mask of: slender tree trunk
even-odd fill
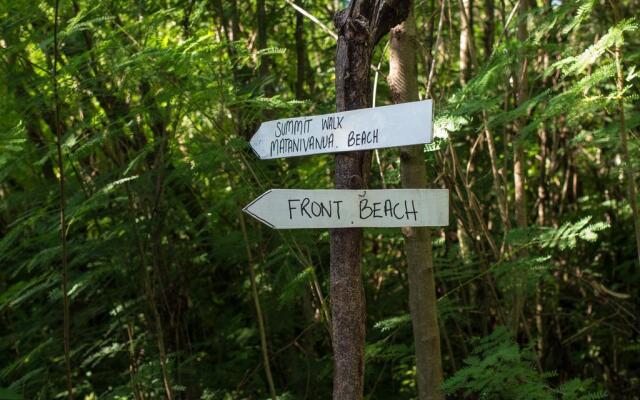
[[[265,0],[257,0],[256,5],[256,12],[258,19],[258,34],[257,38],[258,46],[258,50],[263,50],[267,48],[267,12],[265,8]],[[264,81],[269,76],[270,60],[268,56],[262,55],[260,58],[260,70],[259,68],[260,78]],[[264,86],[264,92],[268,97],[273,95],[273,86],[268,84]]]
[[[267,22],[265,4],[265,0],[257,0],[256,4],[257,24],[257,44],[258,50],[264,50],[267,46]],[[268,74],[269,67],[268,63],[269,59],[264,55],[260,57],[260,63],[259,72],[261,79],[265,79]],[[265,91],[269,91],[268,84],[266,88],[265,86]]]
[[[470,52],[471,41],[473,40],[473,27],[472,10],[473,0],[462,0],[462,7],[464,7],[464,12],[467,16],[462,15],[461,19],[460,38],[459,59],[460,77],[459,77],[461,84],[465,84],[469,79],[471,74],[470,67],[471,67]]]
[[[228,0],[230,5],[231,13],[231,38],[230,36],[231,41],[236,41],[240,40],[240,31],[239,18],[237,6],[237,0]]]
[[[435,0],[430,0],[429,12],[430,16],[428,22],[427,33],[427,37],[426,54],[424,55],[425,65],[425,76],[429,76],[433,57],[433,52],[435,36],[435,18],[437,10],[435,7]],[[429,94],[427,92],[427,97]]]
[[[528,223],[527,218],[526,180],[526,163],[524,149],[520,137],[515,136],[513,145],[514,157],[514,175],[515,209],[516,223],[518,228],[526,228]],[[525,298],[524,289],[525,275],[515,277],[516,280],[514,288],[514,302],[510,319],[511,328],[514,332],[518,331],[519,321],[523,311]],[[528,61],[525,55],[522,55],[523,60],[518,71],[516,101],[518,106],[524,103],[527,99],[528,82],[527,79],[527,69]],[[527,35],[526,16],[528,4],[526,0],[519,1],[519,8],[518,12],[521,18],[518,26],[517,35],[518,40],[522,42],[526,41]],[[516,136],[524,125],[524,120],[518,120],[516,124]]]
[[[246,225],[242,212],[240,215],[240,221],[243,238],[245,245],[247,257],[248,267],[250,274],[251,289],[258,323],[261,348],[265,372],[267,380],[271,400],[276,400],[277,396],[271,370],[267,344],[265,324],[258,292],[252,254],[250,248]]]
[[[546,127],[541,127],[538,131],[540,148],[540,159],[539,166],[540,174],[538,186],[538,206],[537,221],[540,226],[545,226],[547,219],[546,212],[547,192],[546,181],[547,177],[546,173],[547,149],[548,136]]]
[[[485,0],[484,2],[486,15],[484,21],[484,32],[483,41],[485,54],[484,55],[485,59],[489,58],[493,50],[493,43],[495,31],[495,4],[494,0]]]
[[[365,327],[365,302],[361,271],[361,259],[363,230],[359,228],[331,229],[330,250],[330,285],[332,320],[332,334],[335,365],[333,395],[334,400],[362,399],[363,390]],[[409,12],[410,0],[390,0],[382,3],[371,0],[352,0],[348,8],[337,13],[334,20],[338,35],[336,59],[336,99],[337,111],[353,110],[370,107],[371,91],[369,71],[372,51],[381,38],[394,26],[406,18]],[[372,152],[361,151],[337,154],[335,158],[335,185],[337,189],[361,189],[366,187]]]
[[[619,43],[615,46],[616,79],[617,95],[620,124],[620,134],[622,154],[625,167],[624,170],[626,175],[628,196],[631,207],[633,221],[634,223],[638,265],[640,266],[640,216],[638,208],[637,191],[633,167],[628,145],[628,136],[625,125],[625,117],[623,91],[624,89],[624,79],[622,67],[622,49]],[[616,22],[620,20],[618,5],[616,1],[613,5]]]
[[[515,196],[515,210],[517,226],[522,229],[527,226],[527,206],[525,186],[525,164],[524,149],[520,140],[517,137],[514,143],[514,174]],[[517,106],[523,104],[527,99],[528,84],[527,77],[527,59],[524,58],[518,72],[517,80],[518,84],[517,89]],[[519,12],[521,20],[518,26],[517,37],[519,41],[524,42],[527,37],[526,19],[524,17],[527,11],[527,1],[519,1]],[[524,121],[518,120],[517,127],[518,131],[524,124]]]
[[[425,227],[403,228],[408,267],[409,301],[414,336],[416,360],[416,378],[419,400],[445,399],[441,388],[443,377],[441,359],[440,338],[438,325],[435,288],[435,280],[433,264],[430,229]],[[390,71],[388,80],[395,104],[419,100],[416,57],[417,40],[414,16],[410,15],[406,21],[391,30],[390,61]],[[427,188],[427,174],[422,145],[404,147],[401,151],[401,167],[402,187],[407,188]]]
[[[60,240],[62,271],[63,322],[63,342],[65,366],[67,390],[67,396],[69,400],[73,400],[74,397],[73,392],[70,339],[70,303],[68,290],[69,280],[69,270],[67,256],[67,225],[65,211],[66,204],[65,187],[65,175],[63,158],[61,125],[60,118],[60,98],[58,92],[58,78],[59,46],[58,38],[59,24],[59,0],[56,0],[54,8],[54,54],[52,79],[54,95],[55,130],[56,140],[57,160],[59,171],[59,210],[60,232]]]
[[[304,37],[304,17],[300,12],[296,12],[295,29],[295,44],[297,68],[295,91],[296,99],[302,99],[304,96],[304,88],[306,60]],[[296,0],[296,5],[302,6],[302,0]]]

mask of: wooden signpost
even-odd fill
[[[374,108],[363,108],[323,115],[283,119],[263,123],[250,141],[251,147],[260,159],[268,159],[328,153],[354,152],[336,155],[336,186],[346,189],[327,190],[271,189],[261,195],[242,210],[273,229],[326,228],[352,228],[348,229],[334,229],[331,233],[331,271],[330,286],[333,340],[335,364],[333,398],[344,400],[362,399],[362,382],[364,366],[365,309],[360,266],[362,230],[353,228],[376,227],[408,227],[447,226],[449,219],[449,191],[445,189],[402,189],[376,190],[358,189],[363,182],[360,162],[365,158],[363,150],[430,143],[433,139],[432,126],[432,100],[427,100]],[[338,99],[338,108],[356,108],[357,102],[347,104]],[[266,346],[262,347],[267,366]],[[339,92],[345,95],[346,85]]]
[[[432,127],[432,100],[421,101],[314,116],[290,118],[264,122],[250,141],[251,147],[260,159],[268,159],[300,156],[324,153],[332,153],[421,144],[429,143],[433,140]]]
[[[400,189],[378,190],[319,190],[273,189],[264,193],[244,208],[245,212],[272,228],[279,229],[372,227],[444,226],[448,225],[449,209],[449,193],[447,189]]]

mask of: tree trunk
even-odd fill
[[[418,392],[418,399],[425,400],[445,399],[441,388],[443,378],[440,348],[440,340],[437,316],[434,270],[433,266],[430,228],[425,227],[403,228],[408,267],[409,301],[415,345],[416,363],[416,381]],[[391,30],[389,86],[395,103],[419,100],[418,89],[416,55],[417,40],[414,16],[410,15],[406,21]],[[403,188],[427,188],[427,174],[422,145],[404,147],[401,151],[401,175]]]
[[[494,0],[484,0],[485,8],[485,12],[486,14],[484,22],[484,32],[483,41],[485,54],[483,59],[488,60],[493,50],[493,43],[495,31],[495,5]]]
[[[267,48],[267,17],[266,13],[265,0],[257,0],[256,4],[257,24],[257,44],[258,50],[263,50]],[[270,60],[266,55],[262,55],[259,60],[260,63],[259,70],[260,77],[264,84],[269,74],[270,64]],[[264,89],[265,95],[269,97],[273,95],[273,87],[269,84],[265,84]]]
[[[430,4],[429,9],[430,16],[428,22],[427,33],[427,37],[426,52],[424,60],[425,60],[425,76],[430,76],[430,71],[432,63],[433,57],[434,59],[433,52],[435,36],[435,14],[436,16],[435,2],[434,0],[430,0]],[[429,96],[429,93],[426,94]]]
[[[520,137],[515,136],[513,145],[514,157],[514,175],[515,209],[516,223],[518,228],[526,228],[528,223],[527,218],[526,179],[526,164],[524,149]],[[510,317],[510,322],[512,330],[517,333],[519,325],[519,321],[524,309],[526,276],[520,275],[514,278],[516,279],[514,290],[514,303],[512,307],[512,313]],[[528,81],[527,83],[527,68],[528,62],[526,55],[522,54],[522,63],[517,72],[518,76],[516,78],[517,85],[516,102],[518,107],[527,100]],[[527,37],[526,14],[528,5],[527,1],[520,1],[518,13],[521,19],[518,26],[517,37],[520,42],[524,42]],[[519,119],[516,124],[516,135],[520,132],[525,123],[524,119]],[[520,255],[525,256],[524,252]]]
[[[296,99],[301,100],[304,96],[304,88],[306,60],[304,37],[304,17],[300,12],[296,12],[295,29],[295,39],[296,61],[297,72],[296,77],[295,91]],[[296,0],[295,4],[302,6],[301,0]]]
[[[515,196],[515,208],[517,227],[522,228],[527,227],[527,207],[525,187],[525,163],[524,150],[520,140],[517,137],[514,143],[514,174]],[[523,57],[522,63],[518,72],[517,83],[518,81],[517,92],[517,106],[523,104],[527,99],[528,82],[527,81],[527,59]],[[524,42],[527,37],[527,30],[525,17],[527,10],[527,1],[520,1],[519,12],[521,19],[518,26],[517,37],[519,41]],[[522,119],[517,122],[518,132],[525,123]]]
[[[618,42],[615,47],[616,81],[618,109],[619,111],[621,150],[625,166],[624,170],[627,182],[627,191],[632,212],[632,217],[634,224],[635,235],[638,266],[640,266],[640,214],[638,208],[637,195],[637,191],[632,163],[628,145],[628,136],[626,130],[623,92],[624,88],[624,77],[622,67],[622,48]],[[612,3],[616,23],[620,20],[618,2]]]
[[[333,398],[337,400],[361,399],[363,391],[365,328],[365,302],[361,271],[361,257],[363,232],[361,228],[349,228],[330,230],[330,287],[332,318],[332,334],[335,366],[334,377]],[[392,0],[385,2],[369,0],[352,0],[348,8],[337,13],[334,20],[338,35],[336,62],[336,98],[337,112],[371,107],[371,90],[369,72],[372,51],[380,39],[394,26],[406,18],[409,12],[410,0]],[[369,150],[337,154],[335,158],[335,185],[337,189],[361,189],[366,187],[371,157]]]
[[[465,84],[469,80],[471,63],[470,58],[470,52],[471,40],[473,40],[472,31],[473,33],[472,4],[473,6],[472,0],[462,0],[462,4],[463,10],[461,10],[462,17],[461,17],[460,40],[459,58],[460,78],[461,84]],[[463,13],[463,11],[466,15],[466,19]]]

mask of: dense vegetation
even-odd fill
[[[149,398],[225,399],[269,397],[255,301],[259,299],[274,387],[280,398],[330,398],[332,362],[328,303],[329,248],[326,230],[276,231],[242,215],[241,208],[268,188],[332,188],[332,155],[258,162],[246,142],[262,120],[335,111],[333,15],[346,1],[209,0],[65,0],[55,1],[6,0],[0,10],[0,399],[44,399],[67,396],[71,384],[75,398]],[[519,1],[424,0],[414,3],[419,42],[418,73],[421,97],[435,99],[438,140],[424,148],[431,186],[451,189],[451,225],[432,231],[445,390],[453,398],[547,399],[640,398],[640,271],[635,180],[640,169],[640,36],[637,0]],[[366,398],[415,398],[415,366],[402,235],[399,229],[366,229],[363,262],[368,315],[365,382]],[[399,151],[386,148],[373,158],[370,188],[400,187]],[[376,105],[390,104],[386,37],[374,53]],[[514,12],[520,1],[529,1],[526,14]],[[294,4],[317,18],[316,22],[296,10]]]

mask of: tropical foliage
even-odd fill
[[[327,230],[275,231],[241,214],[242,207],[269,188],[332,188],[333,157],[328,155],[258,162],[247,144],[261,120],[335,111],[333,13],[346,5],[342,1],[66,0],[54,1],[10,0],[0,4],[0,399],[42,399],[67,397],[70,385],[76,398],[152,398],[225,399],[270,397],[257,318],[264,319],[266,348],[276,392],[281,399],[330,398],[332,367],[328,287],[329,263]],[[550,399],[640,398],[639,262],[636,235],[638,194],[629,190],[640,169],[639,90],[640,32],[637,1],[574,0],[464,1],[425,0],[414,3],[420,46],[418,78],[422,97],[435,100],[438,141],[424,148],[430,183],[451,191],[451,225],[433,232],[445,389],[451,398]],[[366,229],[364,247],[364,277],[368,311],[365,386],[366,398],[415,398],[413,341],[408,313],[407,274],[400,229]],[[399,150],[386,148],[373,157],[370,188],[400,187]],[[392,103],[387,84],[388,53],[383,40],[373,57],[377,105]],[[520,148],[524,158],[524,187],[513,182]],[[515,12],[520,1],[529,1],[526,13]]]

